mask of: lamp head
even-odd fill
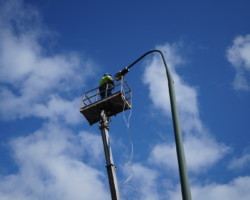
[[[123,69],[117,73],[116,73],[114,77],[116,81],[120,81],[125,74],[129,72],[129,68],[127,67]]]

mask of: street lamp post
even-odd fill
[[[116,74],[115,73],[115,78],[116,80],[120,80],[130,69],[130,68],[138,62],[143,58],[149,54],[154,53],[159,53],[161,56],[166,70],[167,80],[168,78],[169,93],[171,108],[172,117],[175,136],[176,148],[178,162],[180,179],[181,184],[181,188],[183,200],[191,200],[191,195],[187,171],[186,162],[183,144],[182,140],[182,136],[180,126],[176,101],[174,85],[174,81],[173,80],[170,72],[167,66],[167,64],[163,54],[160,50],[151,50],[146,53],[139,58],[127,67],[123,69]]]

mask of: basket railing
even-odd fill
[[[117,93],[117,92],[121,92],[129,103],[131,103],[132,97],[132,91],[131,89],[125,80],[121,82],[120,81],[117,85],[116,83],[112,88],[106,88],[105,90],[101,91],[100,92],[99,87],[97,87],[91,90],[84,93],[83,93],[82,97],[81,108],[87,106],[88,106],[98,101],[104,100],[107,96],[107,91],[111,89],[112,90],[112,94],[110,95]],[[101,92],[105,92],[105,98],[102,99],[100,95]]]

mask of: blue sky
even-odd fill
[[[90,126],[79,112],[82,93],[98,86],[99,79],[106,72],[114,74],[131,63],[149,50],[160,49],[164,54],[174,79],[192,196],[193,200],[250,199],[250,138],[249,107],[250,87],[250,20],[249,1],[159,1],[86,1],[74,0],[68,1],[0,0],[0,128],[0,199],[34,200],[38,199],[69,200],[87,199],[100,200],[110,199],[101,136],[97,125]],[[117,171],[121,199],[154,200],[168,199],[175,200],[181,199],[180,187],[166,77],[162,61],[159,55],[153,53],[133,67],[127,75],[126,79],[133,91],[133,109],[112,118],[110,133],[114,159]],[[129,129],[126,125],[124,118],[128,119],[131,113]],[[131,160],[131,141],[133,145],[133,159]]]

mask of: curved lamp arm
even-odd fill
[[[131,64],[123,69],[117,73],[116,73],[114,77],[115,77],[115,80],[121,80],[121,77],[125,75],[125,74],[129,72],[130,68],[142,59],[149,54],[154,53],[156,52],[160,54],[163,60],[165,68],[166,68],[166,70],[168,81],[173,81],[170,73],[167,66],[165,58],[163,54],[160,50],[152,50],[150,51],[149,51],[144,54],[136,60]]]

